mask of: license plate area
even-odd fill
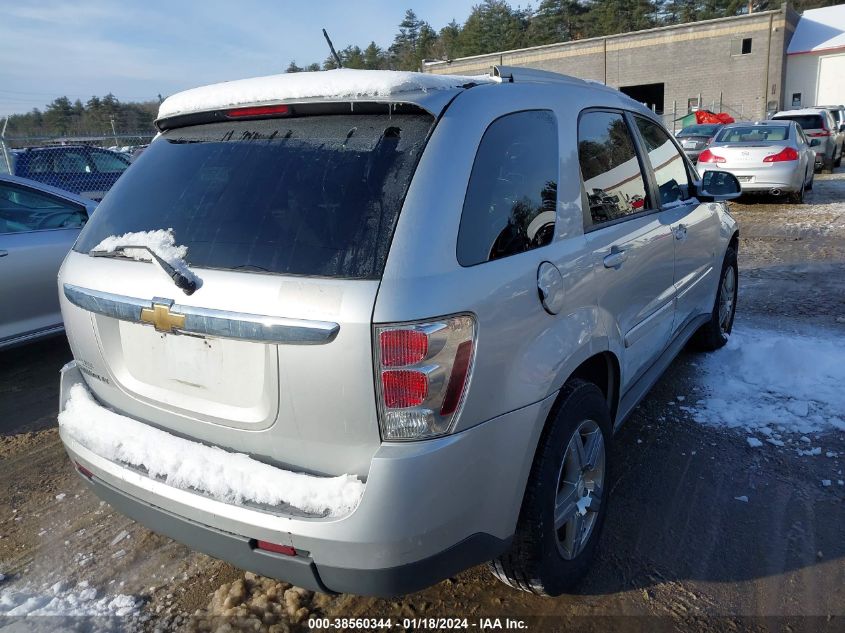
[[[227,339],[157,332],[153,327],[97,315],[95,319],[105,360],[119,386],[141,401],[193,418],[225,426],[256,430],[268,428],[277,420],[279,393],[277,348],[273,345]]]

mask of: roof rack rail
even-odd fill
[[[555,72],[523,67],[499,65],[494,65],[491,72],[491,75],[500,79],[501,83],[512,83],[515,81],[551,82],[577,84],[589,84],[607,87],[603,82],[594,80],[577,78],[573,76]]]

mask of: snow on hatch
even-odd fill
[[[697,401],[694,406],[686,407],[698,422],[712,426],[741,429],[760,436],[776,445],[783,445],[782,439],[773,436],[791,434],[801,436],[798,441],[809,442],[808,434],[845,429],[845,361],[845,341],[827,333],[799,334],[736,326],[726,347],[707,356],[701,364],[706,397]],[[762,445],[756,437],[748,437],[748,445],[754,447]]]
[[[105,459],[147,469],[150,476],[163,478],[168,485],[187,490],[196,490],[228,503],[252,502],[274,506],[286,503],[305,512],[331,516],[342,516],[350,513],[357,507],[364,490],[364,484],[354,476],[320,477],[287,471],[259,462],[244,454],[232,453],[177,437],[114,412],[98,404],[82,384],[72,386],[65,409],[59,415],[59,425],[64,434]]]
[[[144,246],[150,249],[159,257],[188,279],[192,281],[199,287],[202,280],[190,269],[184,259],[187,254],[187,247],[182,245],[176,245],[172,229],[159,229],[150,231],[136,232],[131,232],[118,236],[110,236],[101,241],[92,251],[113,252],[118,249],[122,249],[122,254],[139,261],[154,261],[147,250],[127,248],[133,246]]]
[[[158,118],[166,118],[189,112],[207,111],[232,106],[297,99],[318,98],[330,98],[387,97],[396,93],[453,89],[467,84],[495,83],[499,80],[487,75],[473,76],[441,75],[413,72],[361,70],[353,69],[335,69],[326,71],[290,73],[252,78],[209,85],[187,90],[168,97],[160,106]]]

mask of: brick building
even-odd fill
[[[661,114],[671,130],[673,119],[699,107],[726,111],[738,118],[751,119],[760,118],[788,106],[785,102],[786,52],[800,16],[785,3],[780,9],[733,17],[672,26],[444,61],[423,63],[423,71],[441,74],[481,74],[494,65],[527,66],[599,81],[617,88]]]

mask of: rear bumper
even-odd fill
[[[706,170],[712,170],[727,171],[735,175],[739,180],[743,192],[767,192],[777,189],[783,192],[794,192],[800,190],[802,178],[799,161],[791,161],[790,163],[774,164],[763,166],[746,167],[727,164],[707,164]]]
[[[413,592],[506,551],[513,534],[538,437],[554,396],[449,437],[420,442],[382,444],[371,463],[365,491],[358,507],[347,516],[318,519],[295,517],[228,503],[175,487],[103,458],[63,434],[62,439],[71,459],[90,473],[83,476],[97,494],[121,512],[154,530],[239,567],[315,590],[385,596]],[[64,407],[70,387],[84,378],[73,363],[63,369],[60,407]],[[256,539],[295,547],[297,556],[286,556],[255,549]]]

